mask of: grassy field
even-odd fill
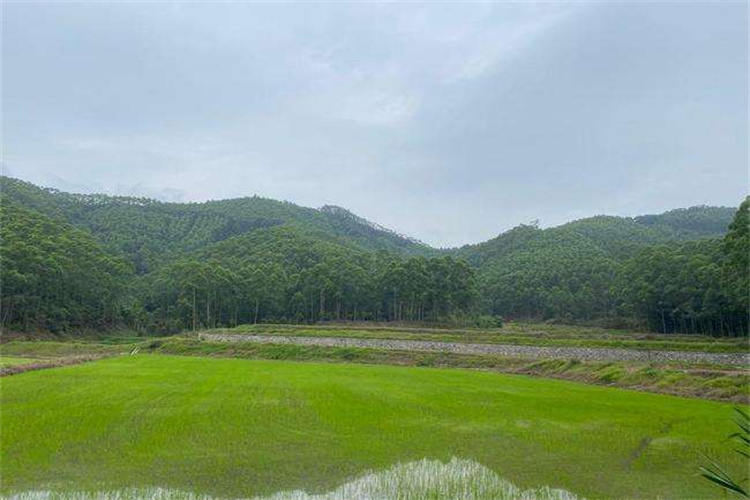
[[[369,471],[384,471],[399,463],[411,463],[426,458],[448,463],[454,456],[480,464],[522,488],[548,486],[562,488],[588,498],[708,498],[720,496],[715,488],[697,476],[702,452],[719,459],[738,474],[745,467],[730,450],[726,438],[732,431],[730,405],[557,381],[462,370],[139,355],[117,357],[80,365],[21,374],[2,379],[0,423],[3,431],[0,453],[3,469],[2,493],[35,489],[112,489],[161,487],[234,498],[298,489],[316,492],[331,491]]]
[[[392,339],[506,344],[563,347],[619,348],[650,350],[663,350],[720,352],[747,352],[750,347],[747,338],[717,338],[695,335],[671,335],[632,332],[588,327],[518,323],[510,323],[502,328],[485,330],[481,329],[449,329],[401,327],[366,325],[243,325],[230,329],[218,329],[216,333],[260,334],[273,335]]]
[[[278,345],[247,343],[224,343],[201,341],[188,334],[162,338],[125,337],[100,340],[34,341],[14,340],[0,345],[0,360],[13,358],[18,363],[36,362],[64,364],[87,356],[97,357],[130,353],[137,346],[146,352],[180,355],[299,361],[322,361],[326,362],[464,368],[548,377],[669,394],[713,399],[719,401],[747,403],[750,398],[750,371],[718,365],[655,364],[632,362],[602,362],[567,360],[532,360],[491,355],[476,355],[395,351],[367,348]],[[0,365],[5,370],[16,369],[23,365]],[[268,327],[258,326],[258,331]]]
[[[144,344],[143,339],[131,339],[128,343],[116,342],[114,343],[100,340],[94,341],[77,341],[73,340],[63,341],[34,341],[14,340],[0,345],[0,357],[32,357],[40,359],[56,359],[70,356],[89,355],[122,354],[130,352],[137,345]]]
[[[8,367],[19,366],[33,363],[41,361],[37,358],[21,357],[15,357],[0,355],[0,368],[4,368]]]
[[[322,361],[338,363],[383,364],[388,365],[477,369],[554,378],[668,394],[712,399],[720,401],[747,403],[750,398],[750,372],[732,367],[709,365],[654,364],[629,362],[600,362],[552,359],[544,360],[531,360],[489,355],[470,355],[450,353],[430,353],[410,351],[396,351],[368,348],[305,346],[285,344],[231,343],[201,341],[195,338],[178,336],[154,341],[144,345],[144,350],[167,354],[255,359],[306,361]]]

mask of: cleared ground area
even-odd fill
[[[606,348],[613,349],[708,352],[713,353],[747,353],[750,349],[748,338],[714,337],[702,335],[668,334],[651,333],[593,327],[530,323],[509,323],[501,328],[483,329],[479,328],[433,327],[369,323],[335,323],[331,324],[303,325],[260,324],[241,325],[234,328],[211,330],[212,333],[252,334],[315,337],[336,337],[391,340],[417,340],[435,342],[449,342],[557,347]]]
[[[577,347],[556,347],[504,344],[488,344],[418,340],[349,338],[343,337],[298,336],[228,333],[200,333],[199,338],[206,341],[235,342],[250,342],[280,344],[313,345],[331,347],[354,347],[431,352],[448,352],[462,354],[489,354],[536,359],[577,359],[587,361],[632,361],[658,363],[668,362],[721,364],[743,366],[750,364],[750,353],[724,353],[681,351],[667,351],[648,349],[624,349]]]

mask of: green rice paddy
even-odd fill
[[[726,464],[737,475],[747,466],[732,452],[726,437],[733,432],[730,405],[720,403],[518,376],[447,369],[200,358],[157,355],[139,355],[111,358],[80,365],[26,373],[3,378],[0,400],[2,495],[33,491],[104,491],[157,488],[221,497],[250,497],[296,490],[317,494],[333,491],[365,474],[427,459],[448,463],[455,457],[477,463],[520,488],[559,488],[585,498],[713,498],[722,493],[697,475],[705,454]]]

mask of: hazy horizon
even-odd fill
[[[544,228],[599,214],[633,216],[698,205],[737,206],[748,192],[748,3],[640,3],[360,4],[34,3],[5,3],[2,8],[3,116],[2,160],[4,173],[46,187],[75,192],[146,196],[164,201],[201,201],[257,195],[310,207],[336,205],[383,226],[440,248],[482,242],[536,218]]]

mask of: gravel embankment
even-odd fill
[[[312,337],[244,334],[205,334],[199,334],[200,340],[224,342],[250,342],[270,344],[290,344],[310,346],[370,348],[393,350],[403,350],[427,352],[445,352],[461,354],[490,354],[511,357],[538,359],[576,359],[584,361],[617,361],[702,363],[746,366],[750,365],[750,353],[713,353],[682,351],[640,350],[630,349],[534,346],[499,344],[487,344],[444,342],[413,340],[364,339],[329,337]]]

